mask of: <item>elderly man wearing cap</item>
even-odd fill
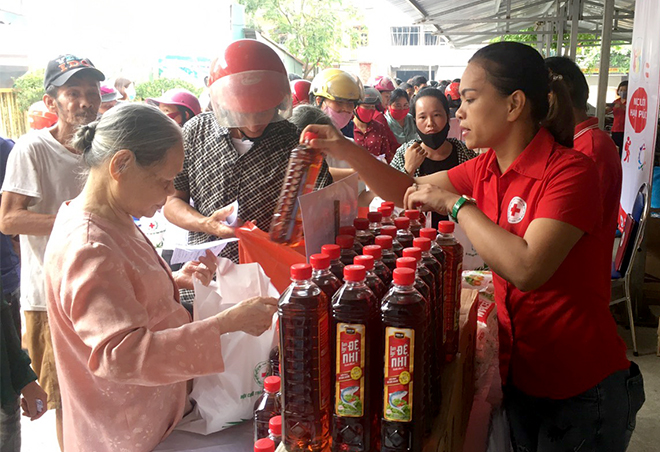
[[[185,157],[183,170],[174,181],[176,193],[168,199],[163,212],[169,221],[189,231],[189,244],[196,244],[234,236],[234,229],[223,221],[232,211],[222,208],[238,200],[238,217],[244,220],[255,220],[261,229],[268,229],[281,190],[290,153],[298,145],[299,132],[294,125],[285,120],[291,113],[291,93],[287,73],[281,59],[270,47],[256,40],[245,39],[232,42],[212,65],[209,83],[213,112],[199,114],[183,126]],[[231,243],[221,252],[223,256],[238,262],[238,249],[236,243]],[[332,181],[324,162],[316,186],[323,187]],[[188,203],[192,197],[194,208]]]
[[[95,120],[101,103],[99,82],[104,80],[104,75],[87,59],[68,54],[49,61],[45,72],[43,101],[51,112],[57,114],[57,123],[51,128],[32,131],[19,139],[9,157],[5,178],[2,188],[2,201],[0,205],[0,230],[6,235],[20,235],[21,263],[21,306],[25,314],[26,326],[24,341],[40,384],[48,394],[47,407],[56,410],[58,440],[62,449],[62,418],[60,397],[46,308],[43,259],[46,246],[57,212],[61,204],[76,197],[82,190],[80,155],[68,144],[76,129]]]

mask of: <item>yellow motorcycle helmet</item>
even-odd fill
[[[310,89],[310,100],[313,101],[315,97],[320,97],[336,101],[347,101],[356,103],[364,99],[364,89],[362,83],[359,78],[353,76],[349,73],[340,69],[330,68],[322,71],[313,79]]]

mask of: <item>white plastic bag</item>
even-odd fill
[[[178,424],[177,429],[206,435],[225,429],[252,418],[254,403],[261,396],[263,388],[263,379],[267,376],[269,368],[268,356],[277,341],[275,324],[258,338],[243,332],[227,333],[221,336],[222,354],[225,368],[224,372],[194,379],[191,397],[196,403],[193,410]],[[279,297],[278,293],[259,265],[255,263],[237,265],[227,259],[219,258],[217,277],[207,288],[195,280],[194,320],[202,320],[225,310],[245,299],[257,296]]]

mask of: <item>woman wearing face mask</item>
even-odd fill
[[[389,127],[395,136],[399,144],[402,144],[419,138],[415,126],[415,122],[413,118],[409,113],[410,109],[409,101],[409,97],[405,90],[397,88],[391,94],[388,108],[385,114]]]
[[[391,166],[414,177],[424,176],[448,170],[475,157],[477,153],[468,149],[462,141],[452,138],[447,138],[450,126],[449,121],[449,107],[446,97],[438,90],[434,88],[423,88],[415,98],[415,102],[412,109],[412,115],[415,121],[415,127],[420,139],[407,142],[400,146],[391,162]],[[437,226],[438,221],[446,220],[446,216],[433,212],[433,227]]]
[[[607,110],[613,112],[613,122],[611,130],[611,137],[619,149],[620,157],[622,152],[625,127],[625,115],[627,104],[627,99],[628,81],[622,81],[617,88],[617,93],[619,97],[615,100],[611,107],[608,107]]]
[[[388,126],[382,124],[376,121],[375,114],[377,113],[376,106],[380,101],[380,94],[375,88],[367,87],[365,90],[365,95],[364,100],[359,101],[354,113],[354,139],[356,143],[364,147],[373,155],[377,157],[383,156],[388,163],[392,160],[394,153],[398,146],[398,142]]]
[[[186,89],[175,88],[167,91],[161,96],[157,98],[150,98],[146,99],[146,103],[156,106],[165,114],[172,119],[181,127],[189,120],[193,117],[201,113],[201,109],[199,101],[195,95]]]
[[[338,69],[331,68],[321,71],[313,80],[310,89],[310,100],[323,111],[326,115],[330,117],[335,127],[340,130],[346,136],[353,138],[353,127],[350,123],[353,116],[353,112],[358,102],[363,98],[364,94],[363,87],[361,81],[345,71]]]
[[[571,450],[610,452],[625,452],[634,429],[636,414],[644,402],[643,380],[638,366],[626,359],[626,349],[609,309],[612,242],[611,227],[602,221],[602,200],[597,170],[590,158],[572,149],[574,129],[571,98],[562,80],[552,77],[540,54],[530,46],[514,42],[500,42],[482,48],[471,58],[460,82],[460,93],[463,100],[457,114],[468,148],[490,148],[487,152],[451,170],[415,178],[374,161],[371,156],[327,126],[310,126],[304,131],[320,135],[309,144],[349,163],[376,194],[409,209],[418,207],[450,216],[460,225],[483,260],[493,271],[498,320],[500,374],[504,387],[504,404],[509,420],[513,450],[556,452]]]

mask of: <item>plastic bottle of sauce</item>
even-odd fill
[[[333,275],[337,278],[341,280],[343,277],[343,272],[344,264],[340,261],[341,253],[341,249],[339,245],[333,244],[327,244],[322,246],[322,254],[328,255],[330,258],[330,270]]]
[[[369,222],[369,229],[374,237],[380,235],[380,230],[382,226],[383,213],[376,211],[367,213],[367,218]]]
[[[397,256],[393,250],[393,238],[389,235],[380,235],[375,238],[375,244],[381,246],[381,257],[382,261],[392,272],[396,267],[396,262]],[[386,285],[389,287],[389,284]]]
[[[381,221],[382,225],[394,225],[393,212],[394,212],[393,207],[385,206],[381,205],[381,207],[378,207],[377,211],[381,213],[382,215],[382,219]]]
[[[412,247],[414,236],[409,230],[410,224],[410,220],[406,217],[399,217],[394,220],[397,228],[396,238],[403,248]]]
[[[271,418],[269,422],[269,433],[268,438],[272,440],[274,444],[275,448],[277,448],[281,442],[282,428],[282,418],[280,414]]]
[[[363,266],[366,270],[365,283],[372,291],[376,297],[377,301],[380,303],[386,292],[387,288],[381,279],[374,273],[374,260],[373,256],[367,255],[363,255],[359,256],[356,256],[354,260],[354,264]]]
[[[264,394],[255,402],[254,409],[254,441],[268,437],[269,420],[273,417],[281,414],[280,386],[281,382],[280,377],[276,376],[270,376],[265,378],[264,383]]]
[[[354,241],[353,249],[358,255],[362,253],[362,249],[363,245],[357,240],[357,229],[353,226],[343,226],[339,228],[339,235],[349,235],[353,237]]]
[[[384,283],[386,288],[389,288],[392,280],[392,272],[388,266],[383,262],[382,257],[383,250],[381,246],[377,244],[373,245],[370,245],[363,248],[363,255],[373,256],[374,260],[374,272]],[[393,262],[395,266],[395,255],[392,252]]]
[[[271,439],[267,438],[263,438],[255,442],[254,447],[254,452],[274,452],[275,450],[275,445],[273,441]]]
[[[309,259],[313,270],[312,275],[312,281],[325,293],[328,300],[331,300],[337,290],[341,287],[342,283],[330,270],[331,258],[325,254],[312,254]],[[329,314],[331,314],[331,306],[329,303]]]
[[[453,235],[455,224],[450,221],[439,221],[438,226],[439,235],[436,240],[437,244],[443,249],[445,259],[443,289],[444,295],[444,327],[443,332],[446,361],[449,362],[454,359],[458,351],[460,311],[460,300],[463,257],[463,248]]]
[[[427,331],[425,319],[426,303],[422,296],[414,287],[415,271],[407,268],[396,268],[393,275],[393,286],[385,297],[381,308],[385,346],[385,355],[383,400],[384,404],[381,425],[381,452],[422,452],[424,427],[424,413],[426,357],[424,351],[424,345],[427,341]]]
[[[380,303],[365,283],[366,269],[360,265],[348,265],[344,270],[345,283],[333,297],[333,329],[335,357],[335,379],[332,451],[368,451],[378,450],[378,423],[380,408],[380,397],[382,393],[381,374],[383,353],[380,323]]]
[[[416,209],[408,209],[410,210],[405,210],[404,214],[406,218],[410,219],[410,226],[409,228],[414,237],[419,237],[420,232],[419,232],[422,227],[420,220],[420,211]]]
[[[381,235],[387,235],[392,237],[392,249],[397,257],[401,257],[403,248],[402,244],[398,242],[397,235],[397,227],[388,225],[381,228]]]
[[[278,303],[279,314],[283,410],[283,441],[287,451],[325,451],[329,447],[331,406],[330,359],[331,354],[329,333],[328,300],[322,290],[312,282],[312,267],[308,264],[293,264],[291,268],[292,283],[281,296]]]
[[[354,226],[356,230],[356,235],[355,239],[362,245],[362,247],[374,244],[374,236],[369,228],[369,220],[365,218],[355,218],[354,221]]]
[[[279,199],[271,221],[270,236],[273,241],[278,243],[299,244],[303,237],[302,218],[298,201],[298,197],[309,193],[313,191],[323,163],[322,153],[308,146],[309,141],[317,137],[315,133],[307,132],[304,136],[304,142],[295,147],[291,152],[288,165]]]
[[[431,253],[441,265],[443,269],[443,273],[442,278],[444,278],[444,273],[445,257],[441,247],[437,244],[436,240],[438,233],[437,229],[431,228],[422,228],[420,231],[420,237],[424,237],[431,240]]]
[[[336,237],[336,244],[340,246],[341,249],[340,254],[340,259],[344,266],[348,265],[352,265],[354,257],[359,254],[353,249],[354,240],[352,236],[346,235],[340,235]]]

